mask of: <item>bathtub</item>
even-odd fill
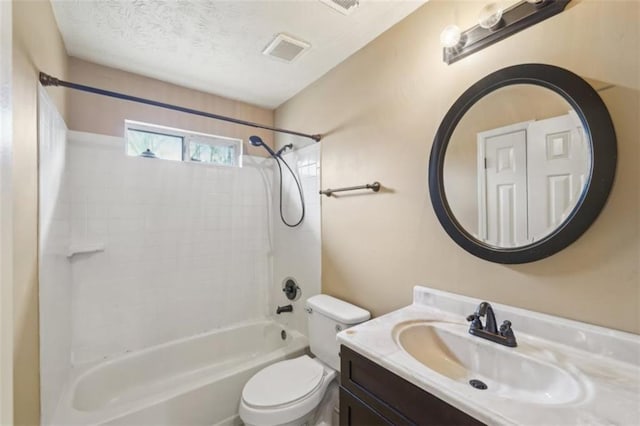
[[[170,342],[93,364],[74,368],[52,419],[52,424],[59,425],[233,425],[240,424],[237,412],[243,386],[253,374],[271,363],[303,354],[308,344],[306,337],[296,331],[286,330],[279,324],[267,320],[243,324]],[[282,331],[287,334],[283,340]]]

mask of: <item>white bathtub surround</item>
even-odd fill
[[[382,366],[457,408],[488,424],[529,425],[554,424],[638,424],[640,417],[640,336],[498,304],[492,304],[498,321],[511,320],[519,347],[510,348],[467,334],[466,316],[474,312],[481,300],[444,292],[424,287],[414,287],[414,304],[340,333],[337,340]],[[443,332],[473,345],[477,361],[515,360],[520,359],[521,363],[500,363],[491,374],[501,376],[504,382],[517,383],[510,392],[502,395],[500,387],[482,391],[473,388],[463,380],[455,380],[438,373],[408,354],[401,346],[400,337],[405,329],[422,324],[436,324]],[[557,370],[570,379],[571,386],[559,386],[563,383],[547,383],[542,375],[536,376],[536,370],[528,371],[529,377],[540,383],[530,383],[509,377],[509,372],[525,372],[527,365],[540,365],[546,371]],[[519,387],[523,388],[548,385],[561,392],[557,394],[538,395],[538,400],[519,399]],[[474,365],[479,372],[483,365]]]
[[[140,349],[247,320],[263,318],[267,315],[268,290],[271,282],[268,254],[271,250],[269,236],[271,202],[268,189],[272,177],[268,168],[260,167],[262,159],[247,160],[242,168],[212,166],[125,156],[124,139],[70,131],[69,173],[72,246],[89,247],[104,247],[104,251],[77,255],[71,258],[73,290],[73,362],[77,364]]]
[[[316,143],[299,148],[300,144],[299,138],[288,137],[287,143],[293,143],[295,147],[293,151],[288,151],[283,157],[297,174],[303,189],[306,213],[303,223],[295,228],[288,227],[281,222],[278,211],[278,181],[277,169],[274,169],[273,200],[274,245],[273,268],[273,283],[270,304],[270,313],[275,314],[277,306],[292,304],[294,308],[293,312],[275,315],[277,321],[302,333],[307,334],[307,318],[304,309],[305,300],[321,292],[321,232],[320,197],[318,193],[320,186],[320,155],[321,143]],[[299,208],[300,204],[297,186],[283,165],[283,210],[289,222],[295,221],[299,216]],[[282,291],[282,281],[288,277],[295,278],[302,291],[301,297],[293,302],[287,299]]]
[[[57,403],[70,368],[71,348],[71,270],[66,254],[70,241],[69,209],[70,205],[66,182],[67,128],[61,116],[43,87],[39,85],[38,96],[39,160],[40,171],[39,176],[39,290],[40,332],[41,338],[40,353],[41,393],[42,419],[44,424],[48,423],[52,412]]]
[[[271,321],[259,321],[235,326],[167,343],[104,361],[88,364],[74,370],[53,420],[53,424],[76,425],[123,425],[142,424],[165,425],[198,425],[237,424],[237,410],[243,385],[250,377],[265,366],[277,361],[302,355],[307,345],[307,339],[298,332],[289,330],[284,341],[281,337],[282,327]]]
[[[255,372],[276,361],[302,354],[308,342],[298,330],[306,331],[303,300],[320,291],[319,201],[317,195],[319,148],[305,148],[303,153],[288,154],[290,163],[302,179],[307,199],[307,217],[303,226],[290,230],[280,223],[277,208],[278,193],[273,159],[244,156],[242,168],[225,167],[131,157],[126,156],[123,138],[68,131],[66,155],[49,156],[57,161],[54,171],[65,176],[59,190],[46,186],[61,179],[50,179],[43,183],[42,213],[49,212],[49,196],[58,193],[63,196],[50,198],[63,207],[50,220],[41,247],[55,246],[59,271],[51,269],[44,258],[41,271],[51,282],[41,281],[42,364],[59,366],[54,380],[46,378],[47,368],[42,369],[43,424],[230,424],[236,422],[241,388]],[[289,303],[280,289],[283,276],[295,276],[303,289],[303,298],[292,315],[275,315],[275,306]],[[276,336],[285,328],[289,337],[280,349],[265,341],[264,336]],[[285,208],[291,208],[293,189],[285,174]],[[258,321],[259,327],[235,326]],[[51,174],[43,164],[42,179]]]

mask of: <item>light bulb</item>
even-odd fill
[[[482,8],[479,14],[478,20],[478,24],[483,28],[488,29],[492,29],[496,27],[501,22],[503,12],[501,7],[496,3],[489,3]]]
[[[440,41],[443,46],[449,48],[457,46],[461,39],[461,31],[459,27],[455,25],[447,25],[443,30],[440,35]]]
[[[545,6],[551,2],[551,0],[526,0],[526,2],[533,5],[538,9],[543,8],[541,7]]]

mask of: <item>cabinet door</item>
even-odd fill
[[[341,386],[340,391],[340,426],[386,426],[393,424],[362,402],[343,388]]]
[[[379,424],[444,426],[481,426],[481,422],[409,382],[347,347],[342,344],[341,349],[341,386],[351,395],[388,423],[374,423]],[[340,410],[342,416],[342,404]]]

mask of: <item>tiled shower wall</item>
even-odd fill
[[[72,351],[74,363],[90,361],[268,315],[271,278],[270,255],[273,251],[273,240],[270,230],[273,171],[268,159],[245,157],[243,168],[219,167],[125,156],[124,139],[70,131],[67,171],[70,198],[71,246],[77,251],[102,251],[74,255],[71,260],[72,281]]]
[[[285,226],[280,219],[278,211],[278,181],[277,170],[274,183],[273,214],[275,248],[273,262],[274,279],[270,308],[274,314],[277,306],[291,303],[294,309],[292,313],[283,313],[275,317],[279,322],[307,334],[307,319],[304,307],[307,298],[320,293],[321,287],[321,221],[320,208],[321,198],[318,192],[320,188],[320,155],[321,143],[315,143],[302,148],[297,148],[283,156],[290,166],[299,176],[303,191],[305,206],[305,220],[296,229]],[[300,203],[297,186],[283,165],[283,212],[288,222],[295,223],[300,216]],[[287,299],[282,291],[282,282],[288,277],[294,277],[302,291],[300,298],[293,302]],[[286,143],[293,142],[295,147],[302,145],[300,141],[287,139]]]
[[[64,386],[70,366],[71,348],[71,270],[67,255],[70,239],[69,206],[69,194],[66,188],[67,130],[65,123],[43,87],[39,86],[38,96],[39,160],[39,270],[40,358],[42,423],[47,424]]]

